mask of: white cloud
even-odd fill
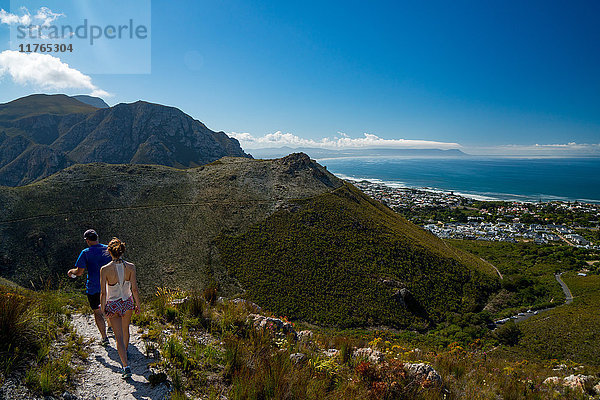
[[[25,7],[21,8],[23,15],[19,16],[8,12],[3,9],[0,9],[0,23],[10,25],[28,25],[32,23],[31,15]]]
[[[279,131],[278,132],[267,134],[261,137],[255,137],[249,133],[240,133],[232,132],[229,135],[237,139],[244,148],[248,149],[281,147],[286,146],[295,148],[300,147],[335,149],[372,148],[392,148],[451,149],[462,148],[458,143],[449,143],[423,140],[401,139],[384,139],[372,134],[364,133],[364,136],[359,138],[352,138],[342,132],[337,132],[341,137],[315,139],[305,139],[290,133],[283,133]]]
[[[50,26],[54,21],[60,17],[64,17],[65,15],[61,13],[55,13],[47,7],[41,7],[34,16],[34,20],[38,21],[40,25],[45,26]]]
[[[23,53],[16,51],[7,50],[0,53],[0,78],[6,75],[11,77],[14,82],[21,85],[30,85],[48,90],[82,89],[89,90],[91,95],[108,97],[110,94],[94,85],[90,77],[64,63],[58,58],[47,54],[33,53]]]
[[[42,7],[37,10],[33,16],[26,7],[20,7],[21,15],[10,13],[0,8],[0,23],[10,25],[23,25],[30,26],[28,25],[41,26],[48,26],[53,23],[57,19],[66,15],[60,13],[56,13],[46,7]]]
[[[484,147],[475,147],[466,149],[467,152],[478,155],[495,155],[518,156],[532,156],[549,157],[572,156],[600,156],[600,143],[596,144],[570,142],[568,143],[517,145],[513,144]]]

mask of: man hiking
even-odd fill
[[[100,283],[100,268],[113,260],[108,253],[106,245],[100,244],[96,231],[92,229],[87,229],[83,236],[87,244],[88,248],[82,250],[75,264],[75,268],[70,269],[67,273],[70,277],[81,276],[87,268],[87,273],[86,292],[90,306],[94,312],[95,321],[102,338],[101,343],[104,346],[108,346],[109,342],[106,332],[106,327],[105,322],[100,305],[100,296],[101,292]]]

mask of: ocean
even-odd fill
[[[566,201],[579,201],[591,203],[600,203],[600,158],[563,158],[541,159],[509,158],[435,158],[354,157],[350,158],[325,158],[316,160],[338,177],[378,182],[397,187],[422,188],[459,194],[469,197],[485,200],[502,200],[532,202],[561,200]]]

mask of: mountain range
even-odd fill
[[[223,132],[214,132],[201,123],[176,108],[140,101],[108,107],[102,100],[88,96],[75,98],[64,95],[43,95],[39,94],[25,97],[0,105],[0,185],[15,186],[26,184],[43,178],[74,164],[94,162],[144,164],[155,164],[181,168],[194,167],[214,161],[225,156],[251,157],[241,149],[238,141],[229,137]]]

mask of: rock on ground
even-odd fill
[[[298,332],[297,337],[298,335],[298,340],[304,342],[309,342],[313,337],[313,332],[309,330],[305,330]]]
[[[577,375],[571,375],[565,378],[562,384],[571,388],[580,390],[584,392],[588,392],[592,390],[594,380],[594,376],[588,376],[579,374]]]
[[[442,386],[442,379],[440,375],[434,368],[427,364],[421,363],[413,364],[409,363],[405,363],[404,368],[407,372],[409,376],[418,381],[421,385],[426,386]]]
[[[339,354],[339,350],[332,348],[333,349],[328,349],[323,351],[324,356],[331,358],[336,356]]]
[[[366,348],[360,348],[355,350],[353,354],[354,358],[362,358],[367,360],[372,363],[379,363],[384,361],[384,354],[379,351],[368,347]]]
[[[290,322],[286,322],[278,318],[267,317],[263,315],[257,314],[249,314],[247,318],[252,325],[256,328],[261,328],[265,330],[270,330],[274,333],[293,334],[296,338],[296,332],[293,326]]]
[[[295,364],[300,364],[304,363],[307,359],[306,355],[302,353],[292,353],[294,354],[290,354],[289,359]]]
[[[543,384],[550,385],[557,385],[561,383],[563,379],[557,376],[547,377],[543,382]]]
[[[543,383],[549,385],[562,385],[569,388],[586,392],[596,391],[596,393],[600,394],[600,390],[595,389],[597,388],[600,389],[600,384],[596,385],[596,387],[593,387],[595,378],[592,376],[588,376],[579,374],[577,375],[572,375],[562,378],[563,377],[554,376],[546,378]]]
[[[23,383],[11,378],[5,380],[0,388],[0,400],[18,399],[23,400],[43,400],[43,396],[37,396],[30,391]]]

